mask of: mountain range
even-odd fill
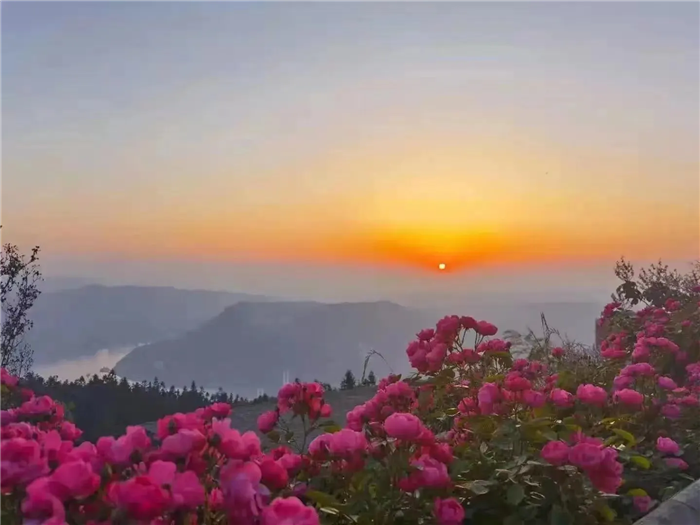
[[[221,388],[247,397],[254,396],[259,389],[273,394],[279,387],[285,372],[290,379],[319,380],[337,385],[347,368],[361,375],[364,358],[370,349],[380,352],[386,360],[373,356],[370,366],[380,378],[391,371],[403,373],[410,371],[404,348],[420,329],[434,326],[437,320],[448,314],[469,315],[498,325],[500,337],[508,330],[541,332],[540,314],[544,313],[550,326],[581,343],[594,343],[594,321],[604,305],[593,302],[522,302],[499,299],[491,302],[482,297],[414,297],[402,305],[389,301],[334,303],[281,301],[277,298],[240,293],[159,287],[83,285],[76,283],[74,287],[42,293],[30,314],[35,324],[27,339],[34,349],[35,364],[39,366],[89,357],[104,349],[124,351],[139,346],[116,364],[115,372],[131,380],[151,380],[156,377],[168,385],[180,387],[194,382],[208,389]]]
[[[115,368],[116,374],[135,380],[150,380],[156,377],[169,385],[184,386],[193,381],[206,388],[218,388],[248,396],[260,389],[274,394],[282,383],[283,374],[287,371],[290,379],[312,380],[317,379],[337,384],[346,370],[351,369],[360,374],[365,356],[370,349],[383,353],[388,365],[379,359],[372,361],[372,367],[380,377],[404,365],[406,345],[420,329],[435,322],[430,314],[386,301],[379,302],[326,304],[314,302],[241,302],[229,307],[210,321],[182,336],[139,347],[118,362]]]
[[[236,293],[198,290],[184,290],[167,287],[114,286],[88,285],[45,292],[40,295],[29,314],[35,325],[26,338],[34,350],[34,362],[38,365],[93,355],[100,350],[152,342],[180,335],[199,326],[221,312],[224,308],[242,300],[267,301],[267,297]]]

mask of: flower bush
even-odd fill
[[[331,407],[324,402],[322,386],[316,383],[292,383],[281,388],[275,410],[260,415],[258,429],[276,446],[264,452],[258,434],[231,429],[229,405],[220,402],[188,414],[174,414],[158,421],[156,437],[150,437],[142,427],[128,427],[123,436],[81,442],[81,431],[65,419],[62,404],[23,389],[18,379],[2,371],[2,518],[5,523],[92,524],[116,523],[273,525],[374,524],[504,525],[630,523],[700,476],[700,333],[700,289],[693,294],[632,312],[624,300],[607,305],[600,320],[608,334],[600,347],[600,359],[580,355],[565,345],[551,348],[539,359],[514,359],[494,325],[468,317],[449,316],[416,336],[405,351],[416,372],[408,378],[392,375],[381,381],[373,398],[347,413],[345,429],[330,421]],[[303,430],[299,436],[290,431],[290,419],[301,419]]]

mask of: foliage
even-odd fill
[[[0,299],[2,306],[2,323],[0,349],[2,367],[19,376],[29,371],[32,364],[32,349],[24,339],[25,334],[32,328],[33,323],[27,314],[40,294],[38,284],[42,279],[40,268],[38,263],[39,253],[39,247],[34,247],[28,257],[20,253],[18,247],[9,243],[3,245],[0,260]]]
[[[29,373],[22,383],[39,395],[47,395],[64,404],[70,413],[72,421],[83,431],[82,438],[93,441],[104,435],[121,435],[128,426],[157,420],[167,415],[178,412],[185,413],[219,402],[225,402],[235,406],[266,401],[271,398],[265,395],[253,400],[231,395],[221,391],[211,394],[193,384],[178,390],[173,387],[166,389],[165,384],[156,379],[149,382],[134,383],[118,377],[111,371],[106,374],[93,376],[72,381],[59,381],[57,377],[45,378]]]
[[[345,374],[341,382],[340,387],[341,390],[347,390],[355,388],[357,386],[357,382],[355,377],[352,371],[348,369]]]
[[[364,379],[362,383],[364,387],[365,386],[376,386],[376,377],[373,371],[371,369],[366,379]]]
[[[375,397],[349,412],[345,429],[333,423],[321,384],[296,382],[281,387],[276,409],[260,415],[258,428],[275,447],[263,453],[258,435],[230,429],[230,405],[221,403],[160,419],[156,438],[150,438],[141,427],[129,427],[121,438],[104,437],[75,446],[80,431],[65,419],[64,408],[49,398],[23,392],[16,378],[3,372],[3,407],[17,407],[2,412],[2,488],[3,520],[54,523],[183,523],[380,525],[385,524],[556,525],[629,524],[700,476],[700,287],[629,314],[633,299],[623,295],[604,309],[601,320],[609,329],[599,358],[539,341],[537,358],[513,358],[510,342],[496,338],[497,327],[470,317],[447,316],[435,328],[421,331],[406,350],[415,373],[405,378],[393,374],[379,382]],[[290,422],[301,420],[302,433],[292,433]]]

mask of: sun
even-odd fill
[[[446,269],[446,264],[444,263],[439,263],[438,265],[438,269],[441,270],[441,271]]]

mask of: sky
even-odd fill
[[[615,259],[685,261],[698,258],[700,207],[700,3],[360,3],[2,2],[2,237],[23,247],[41,244],[45,273],[112,282],[234,289],[268,294],[344,298],[422,290],[579,290],[606,289]]]

